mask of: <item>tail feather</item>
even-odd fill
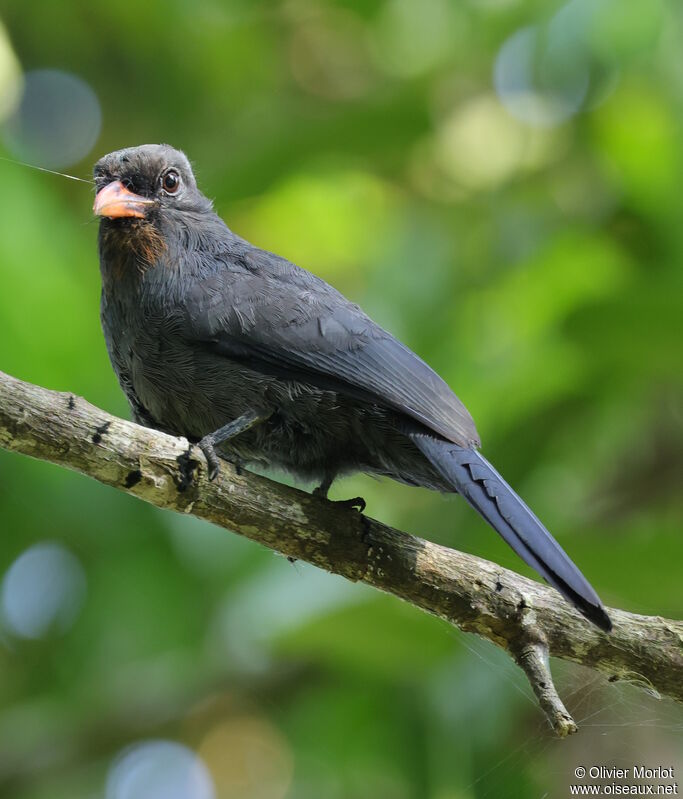
[[[475,450],[461,447],[428,435],[415,433],[411,435],[412,440],[447,482],[468,501],[504,539],[524,561],[539,573],[585,616],[603,630],[610,631],[612,624],[596,593],[575,565],[535,515],[487,460]]]

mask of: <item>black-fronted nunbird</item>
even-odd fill
[[[336,476],[360,471],[387,476],[407,484],[461,494],[519,555],[595,624],[607,631],[612,625],[595,591],[529,508],[477,450],[479,439],[470,414],[444,381],[427,364],[327,283],[283,258],[253,246],[227,228],[198,189],[186,155],[166,145],[146,145],[109,153],[96,164],[94,173],[97,189],[94,212],[101,217],[99,243],[102,284],[101,318],[110,358],[137,422],[200,442],[213,478],[220,467],[216,451],[231,460],[281,467],[304,479],[319,481],[317,492],[324,497]]]

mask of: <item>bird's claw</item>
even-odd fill
[[[363,497],[358,496],[356,497],[339,501],[339,504],[346,506],[350,508],[355,508],[361,513],[363,513],[367,505],[367,504]]]
[[[238,455],[225,455],[224,453],[219,457],[215,449],[211,436],[207,436],[198,442],[198,446],[201,450],[206,458],[208,469],[208,477],[209,481],[214,481],[220,473],[221,469],[221,460],[225,460],[232,464],[239,476],[243,471],[244,462]]]
[[[220,473],[220,460],[214,448],[213,442],[209,436],[207,436],[199,441],[198,446],[201,450],[206,458],[208,470],[208,478],[212,483]]]
[[[356,497],[345,500],[330,500],[333,504],[351,509],[357,509],[361,513],[366,509],[366,501],[361,496]],[[324,499],[328,499],[329,483],[324,483],[312,490],[312,495]]]
[[[357,509],[361,513],[363,513],[366,507],[366,501],[361,497],[359,496],[344,500],[338,500],[332,501],[335,505],[346,508],[351,509]]]

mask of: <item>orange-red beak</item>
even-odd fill
[[[146,215],[146,210],[149,206],[154,204],[154,200],[143,197],[128,190],[121,182],[117,180],[107,185],[97,193],[93,208],[95,215],[113,218],[133,217],[142,218]]]

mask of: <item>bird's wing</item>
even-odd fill
[[[276,256],[255,250],[265,261],[251,269],[224,269],[196,283],[186,298],[186,322],[191,340],[219,354],[266,373],[305,381],[317,386],[388,406],[409,416],[448,440],[463,446],[479,445],[476,428],[468,411],[448,386],[428,365],[324,281]]]

